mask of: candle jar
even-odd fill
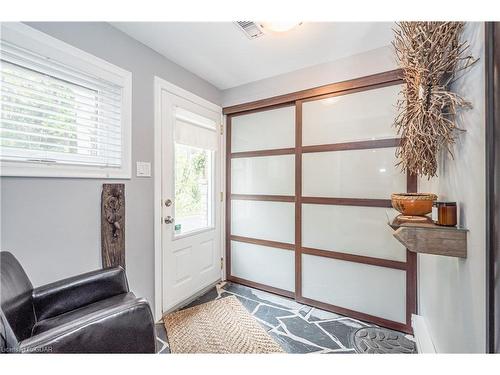
[[[437,225],[446,226],[457,226],[457,206],[456,202],[443,202],[437,201],[433,203],[433,212],[432,218]]]

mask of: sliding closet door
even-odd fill
[[[301,114],[301,177],[300,220],[301,240],[298,259],[301,263],[301,289],[297,299],[305,303],[315,304],[342,313],[401,330],[408,330],[407,297],[407,250],[392,237],[392,230],[387,224],[387,215],[395,217],[389,198],[392,192],[407,192],[407,177],[395,167],[395,147],[400,143],[392,124],[395,117],[395,105],[401,85],[392,85],[343,95],[329,95],[297,102],[297,107]]]
[[[228,117],[228,154],[227,178],[229,195],[228,206],[227,275],[230,280],[272,291],[292,297],[295,289],[295,258],[294,254],[295,230],[294,212],[295,176],[295,108],[291,104],[284,107],[252,113]]]
[[[402,82],[397,70],[289,95],[289,102],[281,104],[272,103],[274,98],[256,103],[255,107],[242,104],[242,112],[233,111],[228,117],[227,152],[227,218],[226,263],[228,280],[293,297],[299,302],[402,331],[411,332],[411,314],[416,312],[416,255],[407,251],[393,236],[387,220],[398,214],[391,208],[390,195],[394,192],[416,192],[416,177],[406,175],[396,168],[395,150],[400,141],[392,125],[396,114],[396,105]],[[257,104],[270,106],[260,109]]]

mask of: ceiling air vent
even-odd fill
[[[255,22],[251,21],[236,21],[235,23],[244,33],[249,39],[254,39],[264,35],[264,34],[260,26],[260,25]]]

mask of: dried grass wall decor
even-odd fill
[[[400,67],[403,72],[404,83],[401,98],[398,102],[398,115],[395,121],[395,126],[402,139],[401,145],[397,148],[396,155],[399,161],[397,165],[413,174],[430,178],[436,176],[438,162],[437,161],[439,151],[445,149],[453,156],[451,148],[460,129],[456,126],[456,115],[461,108],[472,108],[471,103],[454,92],[450,91],[451,84],[457,79],[458,73],[467,69],[478,60],[468,54],[469,43],[459,40],[464,27],[464,22],[399,22],[394,30],[395,36],[393,44]]]

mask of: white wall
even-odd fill
[[[223,106],[228,106],[266,98],[332,83],[338,82],[390,70],[396,69],[397,67],[393,52],[391,46],[386,46],[327,63],[313,66],[277,76],[265,79],[222,91],[222,102]]]
[[[438,172],[439,177],[429,181],[424,179],[419,181],[419,190],[437,193],[440,200],[458,201],[460,208],[460,223],[469,229],[467,242],[468,250],[467,259],[462,259],[421,254],[418,258],[419,270],[418,274],[419,286],[419,314],[424,317],[430,330],[431,337],[438,352],[484,352],[486,347],[485,298],[486,294],[485,273],[485,110],[484,23],[471,23],[466,26],[464,36],[472,46],[471,54],[481,58],[473,69],[456,82],[454,89],[472,102],[474,109],[463,112],[459,120],[459,126],[467,131],[459,135],[457,143],[453,149],[455,157],[453,161],[447,154],[442,156]]]
[[[108,24],[100,22],[42,22],[29,25],[65,42],[132,72],[132,179],[126,180],[0,177],[1,213],[1,249],[10,251],[18,257],[35,286],[54,281],[58,279],[93,270],[101,267],[100,215],[100,197],[103,183],[116,182],[125,182],[126,210],[126,265],[130,288],[139,296],[147,298],[153,307],[154,299],[153,195],[153,178],[135,178],[135,161],[153,162],[154,144],[154,91],[153,80],[156,75],[219,105],[221,92],[215,87]]]

